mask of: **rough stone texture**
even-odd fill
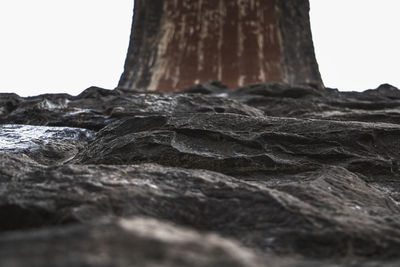
[[[9,99],[9,94],[0,94],[0,110],[4,110],[0,115],[0,124],[7,124],[13,123],[22,124],[51,126],[64,126],[85,128],[93,130],[98,130],[110,123],[121,118],[135,115],[164,114],[211,113],[233,113],[254,116],[258,116],[264,114],[259,110],[230,99],[215,96],[189,95],[144,94],[127,91],[113,91],[95,87],[91,87],[86,90],[77,96],[71,96],[66,94],[52,95],[42,95],[35,97],[24,98],[18,97]]]
[[[400,243],[400,124],[400,91],[388,84],[362,93],[346,92],[306,85],[293,86],[281,83],[256,84],[230,90],[217,81],[196,85],[178,94],[146,94],[118,89],[113,91],[93,87],[76,96],[52,95],[24,98],[11,94],[0,94],[0,197],[0,266],[6,266],[299,266],[398,266]]]
[[[197,229],[217,232],[224,236],[237,239],[247,246],[265,252],[285,253],[289,255],[296,254],[313,257],[354,256],[365,256],[374,255],[385,258],[390,258],[396,255],[400,245],[399,219],[400,211],[395,201],[382,192],[365,183],[359,176],[340,167],[327,167],[297,175],[296,182],[286,179],[267,183],[254,181],[247,182],[220,174],[203,170],[172,168],[149,164],[124,166],[88,165],[69,165],[46,167],[37,165],[16,156],[2,155],[2,165],[10,167],[7,173],[2,174],[3,189],[0,193],[0,215],[7,215],[7,219],[0,227],[0,231],[15,230],[78,222],[83,223],[103,218],[139,215],[170,221]],[[21,170],[18,176],[14,178],[12,169]]]
[[[250,85],[233,90],[225,90],[226,96],[264,111],[266,116],[312,118],[328,120],[351,121],[399,123],[400,91],[396,88],[388,84],[384,84],[373,90],[368,90],[364,92],[340,92],[336,89],[324,88],[317,88],[305,85],[290,85],[282,83],[266,83]],[[219,95],[223,94],[218,86],[215,94]]]
[[[5,152],[13,154],[24,154],[29,156],[38,162],[44,164],[51,164],[60,163],[73,157],[93,136],[94,132],[84,129],[64,127],[42,127],[27,125],[10,125],[6,124],[4,125],[0,125],[0,152]]]
[[[91,143],[75,156],[74,162],[88,164],[129,164],[154,162],[170,166],[207,169],[250,180],[259,180],[268,181],[277,175],[291,177],[310,171],[326,166],[339,166],[363,175],[364,179],[374,181],[389,180],[394,176],[399,177],[398,163],[400,159],[400,126],[395,124],[351,122],[346,122],[275,117],[253,117],[231,114],[194,114],[186,116],[165,116],[133,117],[121,120],[109,125],[99,132]]]
[[[256,263],[258,259],[250,252],[231,241],[223,239],[215,235],[205,235],[154,220],[141,218],[121,219],[117,221],[83,226],[75,226],[45,230],[36,232],[18,233],[10,235],[5,234],[0,239],[0,266],[20,267],[24,266],[37,267],[99,266],[104,267],[134,266],[141,267],[166,266],[171,267],[188,266],[201,267],[218,267],[222,266],[243,267],[250,267],[263,266]]]

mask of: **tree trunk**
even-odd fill
[[[136,0],[130,44],[123,74],[119,84],[120,88],[137,89],[151,91],[178,91],[191,86],[196,83],[212,80],[220,80],[231,88],[253,83],[268,81],[281,81],[291,83],[311,83],[323,85],[315,57],[309,21],[309,5],[308,0],[145,0]]]

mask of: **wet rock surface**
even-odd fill
[[[51,127],[13,124],[11,125],[6,124],[4,125],[0,125],[0,152],[6,152],[12,154],[25,154],[30,156],[35,160],[44,164],[53,164],[67,160],[74,156],[93,136],[94,132],[89,130],[77,128],[63,127]]]
[[[0,94],[0,235],[0,266],[11,266],[348,266],[395,266],[399,263],[400,237],[400,124],[400,90],[388,85],[360,93],[339,91],[305,85],[293,86],[278,83],[260,84],[229,90],[218,82],[197,85],[179,94],[147,94],[119,89],[113,91],[92,87],[77,96],[61,94],[23,98],[13,94]]]

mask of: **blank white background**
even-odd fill
[[[311,6],[311,19],[314,42],[317,58],[325,85],[329,87],[336,87],[342,90],[355,90],[359,91],[374,88],[383,83],[389,83],[400,88],[400,73],[399,69],[400,55],[400,19],[399,15],[400,5],[400,0],[310,0]]]
[[[93,85],[110,89],[116,86],[122,71],[129,40],[133,6],[133,0],[0,0],[0,92],[15,92],[23,96],[45,93],[66,92],[74,95]],[[400,40],[398,31],[400,0],[310,0],[311,8],[312,27],[317,57],[325,85],[343,90],[363,90],[377,87],[380,83],[390,83],[400,88],[400,75],[398,69]]]
[[[0,0],[0,92],[15,92],[21,95],[34,95],[47,92],[67,92],[74,95],[93,85],[111,89],[116,86],[121,75],[129,41],[133,10],[133,0]]]

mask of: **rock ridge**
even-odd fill
[[[122,89],[109,90],[93,87],[76,96],[61,94],[24,98],[14,94],[0,94],[0,266],[8,266],[293,266],[397,266],[400,261],[398,254],[400,247],[400,90],[388,84],[361,93],[314,87],[306,84],[265,83],[230,89],[217,81],[197,85],[175,94],[127,92]]]

